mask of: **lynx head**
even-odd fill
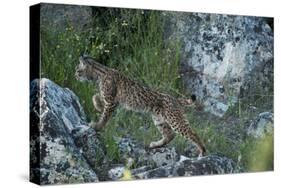
[[[96,70],[95,72],[95,64],[99,64],[98,63],[94,61],[91,57],[83,56],[82,55],[79,59],[79,63],[76,67],[75,72],[75,78],[80,81],[94,81],[98,79],[98,74]]]

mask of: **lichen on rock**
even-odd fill
[[[211,155],[201,158],[194,157],[190,158],[179,154],[174,147],[165,147],[154,149],[148,149],[130,137],[114,137],[120,153],[120,164],[115,161],[107,161],[105,150],[94,129],[90,128],[87,124],[85,114],[80,104],[77,96],[70,90],[59,86],[50,80],[43,78],[44,79],[31,81],[31,103],[30,108],[31,122],[30,126],[32,132],[30,140],[31,163],[30,180],[42,184],[58,184],[78,182],[91,182],[113,180],[144,179],[149,178],[201,175],[208,174],[218,174],[238,172],[237,166],[232,160],[222,156],[215,155]]]
[[[273,30],[269,22],[273,19],[260,17],[223,15],[218,14],[188,13],[171,12],[163,14],[166,21],[166,40],[177,40],[182,41],[181,56],[181,72],[185,87],[189,91],[196,95],[203,105],[205,110],[217,116],[222,117],[229,108],[231,106],[237,103],[239,97],[246,97],[261,90],[265,93],[271,91],[273,86]]]
[[[94,182],[99,180],[87,157],[91,157],[98,152],[103,151],[98,147],[100,142],[84,142],[84,145],[90,144],[89,148],[90,152],[86,150],[82,147],[80,150],[75,143],[75,139],[79,139],[79,136],[73,137],[72,132],[79,129],[82,132],[89,130],[89,127],[87,126],[85,114],[80,104],[77,96],[71,90],[62,88],[48,79],[43,78],[42,80],[37,79],[32,81],[31,84],[30,99],[31,97],[30,110],[31,121],[30,128],[31,133],[30,141],[31,161],[30,178],[31,180],[40,184],[58,184],[76,182]],[[95,130],[91,130],[92,135],[94,135]],[[96,156],[92,160],[98,159]]]
[[[261,138],[267,135],[268,134],[273,134],[274,124],[274,117],[273,113],[269,112],[262,112],[253,120],[251,122],[247,130],[247,134],[256,138]]]

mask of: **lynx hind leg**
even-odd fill
[[[93,104],[95,108],[98,112],[103,112],[104,104],[104,103],[101,99],[99,95],[100,94],[97,94],[93,96],[92,99]]]
[[[171,128],[161,117],[153,116],[152,117],[155,125],[158,129],[162,135],[162,138],[160,140],[153,142],[150,143],[149,148],[152,148],[150,149],[161,147],[169,143],[175,136],[175,134]]]
[[[201,157],[205,155],[206,153],[206,149],[204,145],[199,137],[191,128],[189,124],[186,124],[187,127],[181,135],[188,139],[190,139],[197,147],[199,151],[199,157]]]
[[[188,121],[186,120],[185,119],[183,114],[179,111],[175,110],[172,114],[166,116],[168,117],[167,120],[166,120],[171,127],[174,131],[187,139],[191,140],[197,147],[199,151],[199,157],[205,155],[206,151],[204,144],[202,142],[197,134],[192,129]]]

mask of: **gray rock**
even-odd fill
[[[138,180],[138,175],[149,171],[154,168],[151,167],[153,166],[144,166],[137,168],[131,169],[123,165],[119,165],[119,166],[111,168],[108,172],[108,180],[112,180],[114,181],[119,180],[123,178],[124,178],[124,173],[125,175],[126,171],[129,171],[131,175],[131,179],[135,179],[136,177]]]
[[[187,158],[182,156],[180,160],[176,163],[172,165],[168,165],[157,168],[150,170],[137,174],[133,175],[138,179],[147,179],[163,177],[168,177],[187,176],[202,175],[221,174],[234,173],[238,172],[237,166],[236,165],[232,160],[225,157],[221,157],[216,155],[211,155],[206,157],[198,158]]]
[[[247,134],[252,136],[256,138],[261,138],[268,134],[273,134],[274,124],[274,117],[273,113],[269,112],[262,112],[264,113],[260,113],[250,124],[250,125],[247,130]]]
[[[80,127],[76,128],[71,131],[71,135],[76,145],[81,151],[83,155],[87,160],[88,163],[93,167],[101,166],[105,166],[107,163],[107,159],[104,153],[103,147],[99,140],[98,141],[97,135],[94,129],[93,128],[85,127]]]
[[[93,165],[99,162],[98,154],[103,155],[102,149],[99,147],[99,143],[95,138],[95,131],[87,126],[85,114],[76,95],[68,89],[62,88],[57,85],[48,79],[43,78],[39,81],[38,79],[32,81],[30,87],[30,115],[31,119],[30,128],[31,133],[30,144],[31,159],[30,160],[30,177],[31,181],[41,184],[57,184],[77,182],[93,182],[98,181],[97,175],[93,170]],[[79,147],[79,142],[83,142],[83,146]],[[84,136],[89,134],[91,137]]]
[[[110,180],[118,180],[122,178],[125,170],[126,169],[125,166],[121,166],[113,168],[108,171],[108,176]]]
[[[164,177],[191,176],[196,175],[218,174],[233,173],[241,171],[241,170],[235,162],[228,158],[216,155],[212,155],[200,158],[195,157],[189,158],[185,156],[181,156],[177,153],[173,147],[172,148],[166,147],[149,150],[143,149],[143,147],[130,138],[126,137],[127,138],[116,138],[118,144],[121,152],[121,156],[125,155],[127,159],[132,158],[135,163],[131,169],[128,165],[120,165],[109,170],[108,174],[110,180],[120,180],[123,176],[126,169],[130,169],[131,174],[133,178],[138,179],[146,179]]]
[[[76,30],[78,30],[82,31],[88,28],[90,28],[91,24],[92,14],[92,8],[89,6],[68,5],[58,4],[57,4],[41,3],[41,15],[40,17],[41,25],[47,27],[51,27],[54,29]]]
[[[236,165],[233,161],[225,157],[214,155],[201,158],[188,158],[184,156],[180,156],[173,147],[165,147],[151,150],[146,148],[129,137],[119,138],[115,138],[119,148],[122,164],[108,163],[95,131],[87,126],[85,114],[76,95],[68,89],[62,88],[51,81],[43,78],[44,79],[32,81],[31,85],[30,102],[31,128],[30,149],[31,155],[30,162],[31,168],[30,175],[31,181],[41,184],[52,184],[75,183],[115,180],[121,180],[126,172],[130,179],[140,179],[164,177],[189,176],[196,175],[229,173],[238,172]],[[99,180],[96,174],[96,172],[99,176]]]
[[[168,12],[162,14],[166,17],[166,36],[167,40],[173,40],[177,39],[182,42],[183,46],[181,50],[181,73],[183,77],[185,88],[197,96],[201,101],[207,111],[220,117],[233,105],[238,101],[238,97],[246,97],[261,90],[265,93],[272,92],[273,84],[273,30],[270,25],[273,20],[269,18],[213,14]]]
[[[152,167],[150,166],[141,166],[143,167],[136,168],[131,170],[133,176],[137,175],[138,174],[143,173],[152,169]]]
[[[152,149],[154,150],[149,151],[147,156],[147,160],[150,160],[154,162],[154,164],[158,167],[169,165],[173,165],[175,163],[179,160],[179,156],[174,147],[170,148],[166,147],[161,147],[163,148]]]
[[[128,158],[131,158],[135,164],[135,166],[141,167],[142,166],[146,166],[146,165],[159,167],[161,166],[173,164],[177,161],[179,160],[179,156],[174,147],[171,148],[165,147],[154,149],[147,149],[143,146],[139,144],[137,144],[137,142],[132,139],[127,137],[128,138],[115,138],[119,147],[120,155],[124,157],[123,161],[127,161]]]

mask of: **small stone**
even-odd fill
[[[119,166],[121,167],[116,167],[112,169],[109,170],[108,175],[111,180],[117,180],[121,179],[123,175],[125,170],[125,166]]]
[[[225,89],[224,90],[224,86],[220,86],[219,89],[220,92],[223,93],[224,93]]]
[[[269,112],[262,112],[264,113],[260,113],[251,123],[247,130],[247,134],[252,136],[256,138],[261,138],[265,136],[267,134],[273,134],[274,124],[273,125],[274,117],[273,113]]]

